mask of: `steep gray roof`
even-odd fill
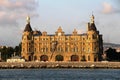
[[[90,26],[90,30],[97,31],[96,27],[94,23],[91,23]]]
[[[32,29],[30,23],[26,24],[26,26],[24,30],[24,32],[29,31],[27,32],[32,32]]]

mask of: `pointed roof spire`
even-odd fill
[[[89,31],[90,30],[96,31],[97,29],[94,22],[94,15],[92,14],[90,23],[89,27]]]
[[[32,29],[30,23],[30,17],[28,15],[26,18],[27,23],[25,27],[24,32],[26,31],[31,32],[32,32]]]
[[[94,18],[95,18],[93,14],[93,12],[91,18],[91,23],[94,23]]]

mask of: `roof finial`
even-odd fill
[[[31,17],[27,16],[26,20],[29,25],[30,22],[30,18]]]
[[[93,12],[92,10],[91,22],[92,23],[94,23],[94,17]]]

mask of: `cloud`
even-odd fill
[[[0,3],[2,9],[12,10],[10,9],[14,10],[19,9],[23,9],[29,11],[27,10],[32,10],[37,9],[35,8],[39,5],[38,4],[36,0],[1,0]]]
[[[29,15],[29,16],[33,18],[34,17],[39,17],[39,15],[37,11],[39,5],[38,4],[37,0],[0,0],[0,42],[1,40],[0,45],[2,44],[3,45],[9,45],[13,46],[18,45],[21,39],[22,34],[21,31],[22,33],[21,28],[23,27],[20,27],[21,25],[22,20],[26,18],[25,17]]]
[[[103,2],[103,8],[102,12],[106,14],[110,13],[114,10],[113,9],[112,5],[106,2]]]
[[[103,2],[102,7],[103,5],[102,13],[105,14],[115,14],[120,13],[120,5],[118,5],[120,2],[120,1],[116,0],[117,1],[114,1],[116,5],[111,5],[111,4],[107,2]]]
[[[37,12],[37,7],[38,5],[37,0],[0,0],[0,27],[1,27],[5,26],[3,27],[10,25],[10,26],[14,26],[18,25],[17,19],[18,21],[18,19],[22,19],[22,18],[27,16],[28,15],[33,16],[31,17],[36,17],[37,16],[38,17],[39,16]]]

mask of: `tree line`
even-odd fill
[[[118,61],[116,62],[120,61],[120,52],[117,52],[116,49],[110,48],[108,49],[107,49],[103,55],[103,60],[112,61]]]
[[[4,61],[5,61],[10,58],[16,55],[21,56],[21,42],[18,46],[12,47],[8,47],[4,46],[1,48],[0,49],[0,55],[1,53],[0,57],[1,55],[1,60]]]

